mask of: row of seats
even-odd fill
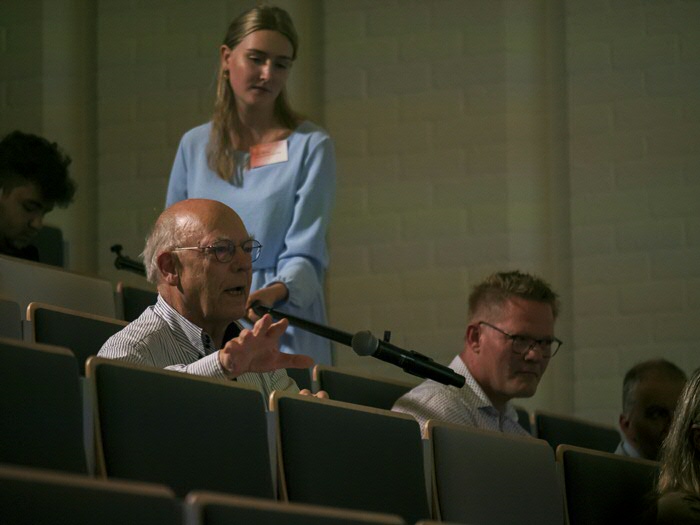
[[[87,364],[88,419],[93,426],[98,477],[164,484],[180,499],[193,491],[205,490],[259,498],[399,515],[407,524],[432,518],[461,523],[564,523],[564,500],[571,523],[625,523],[608,517],[632,516],[642,511],[643,496],[650,491],[657,468],[655,464],[571,447],[559,448],[559,463],[564,474],[565,500],[552,449],[545,441],[515,437],[436,422],[429,423],[427,439],[422,440],[418,424],[407,416],[369,407],[276,392],[267,405],[260,392],[250,387],[92,357]],[[83,437],[83,410],[78,362],[68,350],[3,340],[0,347],[0,413],[0,462],[90,474]]]
[[[27,310],[27,319],[23,321],[25,340],[67,347],[77,356],[81,375],[84,375],[84,364],[88,357],[95,354],[106,340],[125,326],[128,322],[39,303],[30,303]],[[288,370],[301,388],[328,391],[332,399],[385,409],[390,409],[398,398],[413,387],[414,383],[353,373],[326,366],[319,366],[314,369],[313,381],[307,370]],[[534,435],[548,441],[554,450],[560,444],[570,444],[610,452],[614,451],[619,441],[617,429],[569,417],[538,411],[532,414],[519,407],[520,424]],[[10,318],[18,312],[17,304],[11,301],[0,302],[0,315],[5,315],[5,309],[11,313],[2,319]],[[11,337],[20,331],[15,324],[5,335]]]
[[[120,282],[115,286],[108,280],[65,270],[57,267],[0,255],[0,301],[12,301],[18,304],[20,312],[26,312],[29,302],[39,302],[110,318],[117,318],[130,321],[136,318],[146,306],[155,303],[156,291],[129,286]],[[0,325],[0,335],[5,327]]]
[[[128,481],[98,480],[82,476],[4,465],[0,465],[0,521],[7,524],[80,525],[183,525],[226,525],[237,524],[276,525],[404,525],[404,521],[398,516],[275,501],[199,491],[188,494],[184,502],[176,498],[173,492],[167,486]],[[428,525],[435,522],[421,521],[422,525]]]

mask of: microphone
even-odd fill
[[[256,301],[249,307],[258,315],[270,314],[275,320],[286,318],[292,325],[322,337],[352,348],[360,356],[371,356],[400,367],[406,372],[422,378],[428,378],[443,384],[461,387],[465,384],[465,378],[445,366],[436,363],[430,358],[414,351],[407,351],[383,341],[379,341],[368,331],[358,332],[354,336],[349,333],[275,310]]]
[[[275,320],[285,318],[293,325],[304,330],[347,346],[352,346],[352,335],[346,332],[322,325],[275,310],[272,308],[262,305],[259,301],[255,301],[250,307],[256,314],[261,316],[268,312]]]
[[[465,384],[465,378],[448,367],[436,363],[430,358],[417,352],[405,350],[383,341],[378,340],[370,331],[359,331],[352,338],[352,348],[359,356],[371,356],[398,366],[408,373],[423,378],[427,378],[446,385],[451,385],[460,388]]]

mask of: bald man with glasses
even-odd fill
[[[443,385],[430,380],[425,381],[400,398],[393,407],[394,411],[410,414],[423,426],[427,420],[434,419],[500,432],[524,435],[528,434],[518,423],[516,411],[510,403],[511,399],[533,396],[550,360],[560,348],[561,341],[554,336],[554,326],[559,308],[558,296],[545,281],[531,275],[516,271],[493,274],[475,287],[469,297],[468,325],[466,330],[464,348],[451,362],[450,368],[467,379],[463,388]]]
[[[257,386],[267,397],[272,390],[299,392],[297,385],[286,373],[285,368],[307,368],[314,363],[309,356],[285,354],[279,351],[279,339],[289,324],[285,319],[274,323],[269,314],[258,320],[251,329],[245,329],[236,321],[244,317],[251,284],[252,263],[260,254],[262,246],[250,236],[239,216],[229,207],[217,201],[202,199],[189,199],[174,204],[161,214],[147,240],[143,255],[148,279],[156,285],[159,294],[156,304],[146,309],[142,315],[108,340],[98,352],[98,356],[225,380],[235,380]]]

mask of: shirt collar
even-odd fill
[[[154,307],[154,312],[161,316],[173,331],[186,338],[187,340],[196,350],[202,357],[210,354],[217,350],[210,336],[202,329],[187,319],[178,312],[159,294],[156,304]]]
[[[478,400],[476,408],[494,413],[500,416],[501,414],[494,406],[476,380],[472,375],[463,361],[460,355],[457,355],[450,364],[450,368],[465,377],[465,386],[469,387],[474,395]],[[510,402],[507,402],[504,411],[502,415],[516,423],[518,422],[518,417],[517,412]]]

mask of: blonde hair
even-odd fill
[[[700,368],[694,372],[682,391],[669,432],[663,443],[661,453],[661,463],[658,487],[659,495],[678,491],[696,495],[700,495],[700,454],[695,445],[693,438],[693,425],[700,425]]]
[[[207,154],[209,167],[223,180],[233,180],[235,169],[234,146],[231,134],[240,135],[241,124],[238,116],[234,93],[230,85],[225,69],[220,64],[218,73],[215,105],[212,120],[212,126]],[[258,5],[241,14],[230,24],[223,42],[230,49],[235,48],[247,35],[260,30],[271,30],[279,32],[288,39],[292,46],[292,61],[296,58],[298,46],[298,37],[289,14],[284,10],[275,6]],[[291,109],[284,88],[274,103],[274,116],[285,128],[292,129],[296,127],[301,117]],[[239,180],[232,182],[240,184]]]
[[[554,292],[548,283],[538,277],[518,271],[494,273],[474,287],[469,297],[469,305],[468,314],[470,321],[474,321],[478,315],[488,312],[498,312],[508,300],[514,297],[545,303],[551,307],[554,318],[558,316],[560,306],[557,293]]]

